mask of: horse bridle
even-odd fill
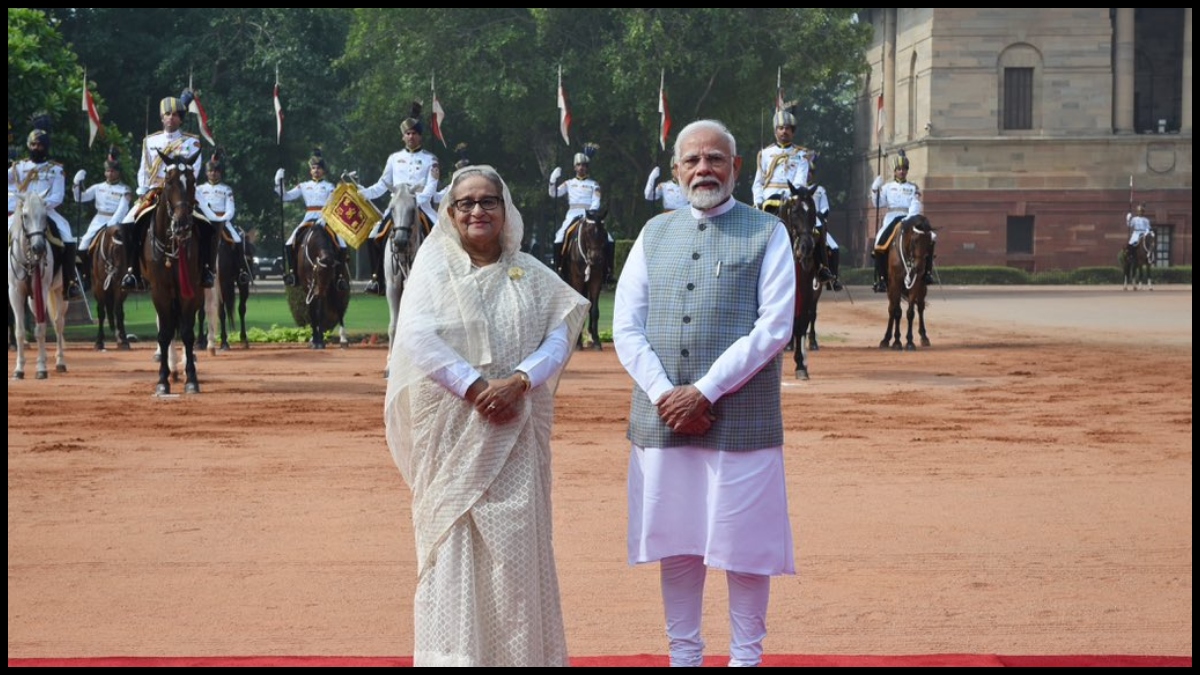
[[[187,197],[188,166],[182,162],[167,167],[165,180],[160,192],[158,208],[166,209],[170,219],[168,240],[164,241],[152,229],[151,236],[155,251],[169,259],[178,260],[181,246],[192,237],[192,213],[194,200]],[[180,199],[172,203],[170,192],[167,188],[172,183],[177,183]],[[175,181],[170,178],[172,172],[175,172]]]
[[[905,220],[900,225],[901,231],[897,234],[900,238],[898,249],[900,259],[905,271],[904,285],[906,289],[911,289],[919,277],[918,273],[918,265],[924,262],[924,256],[917,255],[915,251],[909,249],[915,247],[917,238],[923,236],[930,235],[930,230],[922,229],[915,224]],[[924,276],[922,271],[920,276]]]
[[[590,280],[591,269],[594,264],[602,264],[604,252],[602,244],[599,249],[590,251],[584,248],[584,228],[591,225],[597,228],[602,236],[605,231],[599,221],[584,214],[581,221],[575,236],[575,244],[581,258],[585,261],[584,276],[585,283]]]
[[[793,195],[785,199],[779,210],[788,231],[794,258],[803,270],[808,271],[813,263],[813,252],[814,244],[811,225],[803,229],[793,222],[795,212],[804,207],[806,212],[798,217],[807,217],[808,208],[813,208],[815,218],[815,210],[810,201],[802,199],[799,195]]]

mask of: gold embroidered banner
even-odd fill
[[[371,202],[360,194],[356,185],[352,183],[342,182],[337,187],[322,211],[322,215],[326,223],[345,240],[348,245],[356,249],[360,247],[376,224],[382,220],[382,214]]]

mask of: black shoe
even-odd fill
[[[202,288],[210,289],[215,286],[215,276],[211,270],[205,269],[202,273]]]
[[[372,279],[363,290],[364,293],[374,294],[378,295],[380,292],[380,286],[377,279]]]
[[[137,277],[131,272],[124,276],[121,283],[122,287],[128,290],[134,290],[138,288]]]
[[[287,272],[283,277],[284,284],[288,286],[297,286],[297,280],[295,274],[291,272]]]
[[[69,300],[79,299],[83,298],[83,293],[78,284],[72,281],[64,291],[64,296]]]
[[[338,291],[345,291],[349,289],[349,285],[346,279],[339,276],[336,282],[336,287]]]
[[[237,281],[239,285],[243,285],[247,284],[251,282],[250,276],[247,271],[243,269],[239,273]]]
[[[818,272],[818,280],[823,283],[832,281],[835,277],[829,269],[825,267],[821,267]]]
[[[935,280],[932,272],[927,271],[924,275],[924,283],[927,285],[934,284]]]
[[[843,285],[838,278],[835,277],[831,283],[831,290],[837,292],[844,290],[844,286]]]
[[[887,292],[887,286],[886,281],[880,280],[875,283],[873,287],[873,291],[878,293]]]

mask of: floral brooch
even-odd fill
[[[522,278],[525,274],[525,270],[518,266],[514,266],[509,268],[508,272],[508,276],[513,280],[518,280]]]

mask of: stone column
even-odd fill
[[[884,139],[889,143],[894,139],[895,127],[896,84],[895,67],[897,16],[898,8],[884,8],[883,55],[882,71],[885,112],[884,129]]]
[[[1115,134],[1131,134],[1135,132],[1134,125],[1135,43],[1135,8],[1117,8],[1115,32],[1113,122]]]

